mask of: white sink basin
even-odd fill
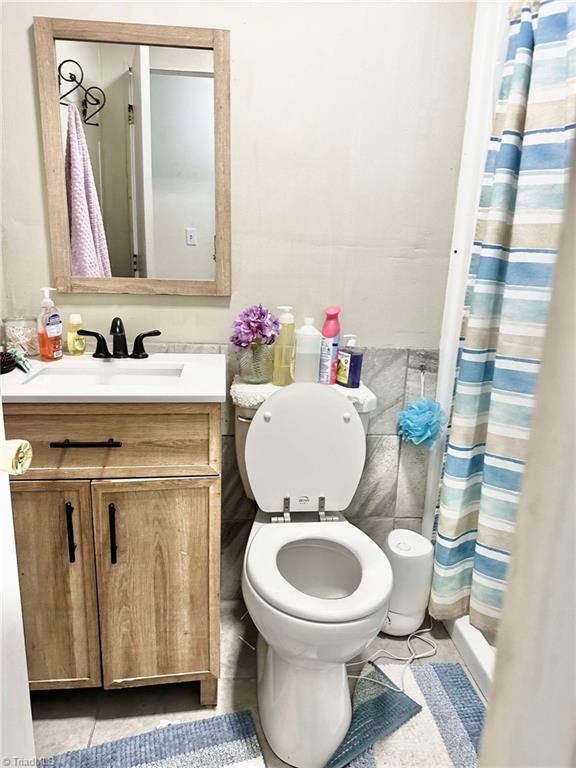
[[[22,386],[29,387],[34,383],[38,382],[41,386],[57,388],[67,381],[74,386],[115,386],[119,385],[128,386],[134,385],[136,378],[143,378],[146,385],[164,383],[164,377],[180,377],[184,369],[184,365],[176,366],[163,366],[147,367],[140,364],[132,368],[128,365],[120,365],[112,363],[103,363],[94,370],[56,365],[43,367],[28,376]]]
[[[7,402],[224,402],[226,393],[225,356],[213,354],[157,354],[143,360],[115,359],[106,360],[65,356],[62,360],[49,363],[32,362],[32,371],[28,374],[17,371],[1,376],[2,399]]]

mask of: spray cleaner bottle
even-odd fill
[[[341,308],[337,306],[330,306],[325,309],[326,317],[322,329],[322,337],[319,376],[319,382],[326,384],[335,384],[337,372],[337,359],[340,335],[340,325],[338,317]]]
[[[39,345],[40,359],[45,362],[50,362],[62,358],[62,322],[60,314],[53,301],[50,297],[50,292],[55,291],[55,288],[45,287],[41,289],[44,294],[40,311],[37,321],[37,326]]]

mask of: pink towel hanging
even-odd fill
[[[66,147],[65,168],[71,248],[72,276],[97,277],[111,277],[111,271],[107,245],[102,216],[84,132],[79,112],[75,105],[68,105],[68,123]]]

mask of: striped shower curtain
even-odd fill
[[[511,6],[508,50],[486,163],[464,311],[460,353],[440,497],[430,611],[435,618],[452,619],[469,613],[472,624],[485,632],[495,632],[501,612],[542,351],[554,267],[562,220],[576,121],[576,3],[559,0],[531,1]]]

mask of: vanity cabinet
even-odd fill
[[[220,504],[220,408],[219,404],[129,404],[7,404],[4,411],[7,436],[22,435],[31,441],[35,458],[26,475],[11,482],[30,686],[34,689],[98,686],[109,688],[200,680],[202,704],[215,704],[219,662]]]

